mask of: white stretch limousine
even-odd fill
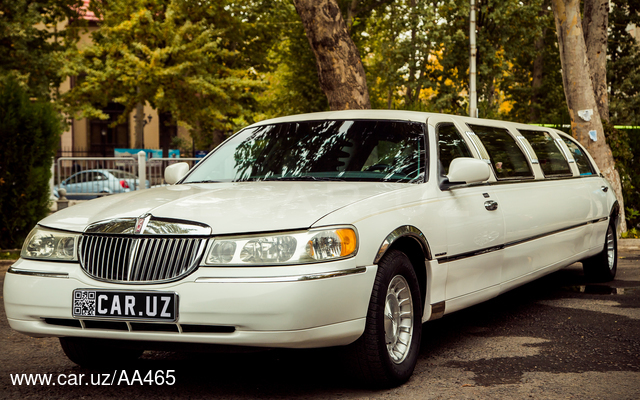
[[[612,280],[616,274],[618,206],[612,190],[588,154],[574,139],[556,130],[514,123],[414,112],[369,110],[320,113],[273,119],[251,125],[231,137],[191,170],[183,162],[167,167],[165,178],[174,185],[100,198],[61,211],[41,221],[25,241],[20,259],[7,272],[4,289],[6,314],[12,329],[36,337],[57,336],[68,358],[81,365],[99,367],[137,358],[144,350],[179,343],[298,348],[343,346],[346,360],[358,377],[378,386],[396,386],[411,377],[418,355],[423,323],[486,300],[580,260],[586,275],[595,280]]]

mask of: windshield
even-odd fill
[[[245,129],[218,148],[212,155],[199,164],[183,183],[210,182],[230,182],[260,180],[330,180],[396,182],[420,182],[424,181],[426,156],[423,123],[399,121],[345,120],[322,120],[274,124]]]

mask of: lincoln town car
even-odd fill
[[[103,197],[59,211],[39,222],[26,239],[19,259],[7,272],[4,285],[5,312],[12,329],[34,337],[58,337],[65,354],[75,363],[91,368],[127,363],[147,350],[178,345],[272,348],[304,348],[335,347],[354,376],[373,385],[391,387],[410,378],[418,357],[423,324],[491,298],[579,261],[588,279],[603,281],[615,278],[619,207],[612,189],[584,147],[572,137],[554,129],[500,121],[416,112],[368,110],[317,113],[278,118],[256,123],[237,132],[190,170],[186,163],[171,164],[165,171],[166,186]]]

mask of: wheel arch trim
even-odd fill
[[[425,236],[419,229],[411,225],[404,225],[397,228],[387,235],[381,244],[372,263],[377,264],[384,255],[393,245],[398,239],[405,238],[411,238],[419,244],[425,258],[425,260],[432,260],[432,255]]]
[[[621,223],[621,219],[620,206],[618,200],[616,199],[612,205],[609,214],[609,218],[612,219],[615,225],[615,230],[616,234],[619,234],[620,227]]]

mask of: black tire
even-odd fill
[[[145,350],[133,347],[129,347],[122,343],[118,346],[118,341],[114,341],[88,338],[62,337],[58,339],[66,356],[72,361],[80,366],[92,369],[108,369],[113,367],[124,366],[138,359]]]
[[[612,280],[615,278],[617,271],[617,261],[618,257],[617,242],[617,234],[613,224],[609,224],[605,237],[603,250],[597,255],[583,261],[583,270],[587,279],[591,281],[600,282],[607,282]]]
[[[417,361],[421,341],[422,319],[422,300],[415,272],[409,259],[402,251],[391,250],[379,261],[377,274],[374,284],[367,315],[365,330],[362,336],[347,348],[347,366],[355,377],[367,386],[383,388],[394,387],[406,382],[412,374]],[[402,315],[409,310],[413,313],[409,316]],[[408,342],[405,347],[402,340]]]

